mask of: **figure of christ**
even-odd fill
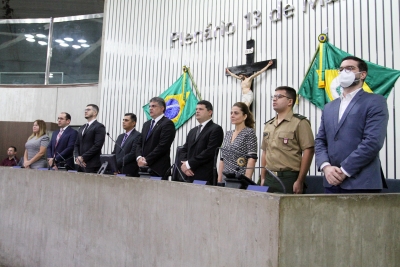
[[[250,76],[246,76],[245,74],[241,74],[237,75],[233,73],[227,68],[226,67],[226,72],[233,77],[242,81],[241,83],[242,93],[242,98],[241,102],[244,102],[249,108],[253,101],[254,97],[253,91],[251,89],[253,79],[265,71],[272,65],[273,65],[273,61],[271,59],[268,64],[264,68],[257,72],[256,72]]]

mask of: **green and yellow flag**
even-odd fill
[[[339,74],[337,70],[340,66],[341,61],[343,58],[351,55],[343,51],[326,41],[326,36],[320,35],[319,39],[320,43],[303,82],[299,90],[299,94],[307,99],[322,110],[325,104],[339,97],[341,88],[338,78]],[[388,68],[366,61],[368,68],[368,74],[363,86],[363,89],[368,92],[382,95],[386,98],[388,97],[396,81],[400,75],[400,71]]]
[[[178,80],[159,96],[164,99],[166,103],[166,107],[165,116],[173,121],[175,125],[175,129],[178,129],[180,127],[189,119],[195,114],[198,101],[197,97],[194,95],[189,82],[189,76],[187,72],[184,72]],[[149,103],[142,107],[146,115],[147,119],[151,119],[149,111]]]

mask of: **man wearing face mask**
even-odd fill
[[[324,181],[325,193],[379,193],[383,187],[387,187],[383,174],[379,157],[379,152],[383,145],[387,130],[388,118],[388,110],[386,100],[383,96],[365,92],[362,88],[368,69],[367,64],[357,57],[349,56],[342,60],[339,71],[339,79],[342,90],[340,97],[325,105],[321,119],[321,124],[315,142],[316,163],[324,174]]]

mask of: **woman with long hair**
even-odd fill
[[[49,143],[49,137],[46,133],[46,123],[42,120],[36,120],[33,124],[33,133],[28,139],[25,145],[24,159],[23,166],[26,168],[32,168],[34,169],[47,167],[46,153],[47,147]]]
[[[218,178],[218,183],[223,183],[223,172],[229,173],[242,174],[251,179],[257,159],[257,138],[254,129],[255,122],[252,114],[246,104],[242,102],[237,102],[232,107],[230,116],[232,124],[235,124],[235,129],[227,132],[224,138],[221,150],[221,158],[219,163]]]

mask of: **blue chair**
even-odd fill
[[[48,170],[48,168],[39,168],[36,170]]]
[[[74,172],[74,173],[78,171],[76,170],[68,170],[68,172]]]
[[[161,177],[151,176],[150,179],[155,180],[160,180],[163,178]]]
[[[193,184],[206,185],[207,181],[199,180],[193,180]]]
[[[20,166],[14,166],[11,168],[19,169],[22,167]]]
[[[121,177],[125,177],[127,175],[125,174],[117,174],[117,176]]]

